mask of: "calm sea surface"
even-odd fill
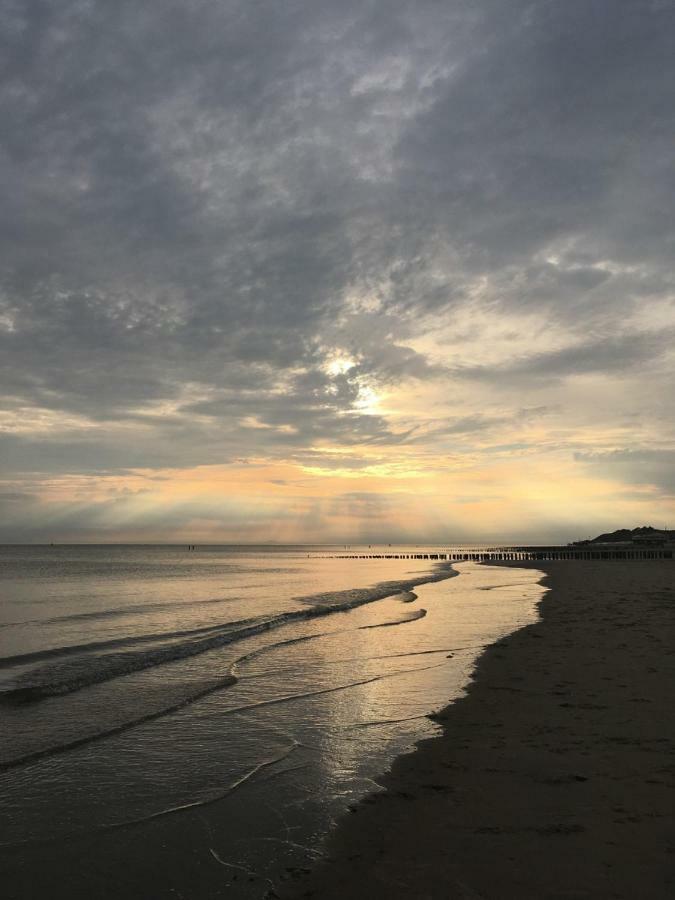
[[[11,899],[41,895],[50,866],[57,884],[50,896],[127,896],[139,878],[138,897],[212,896],[261,897],[296,867],[310,864],[337,815],[375,786],[372,780],[400,753],[437,728],[426,716],[462,693],[481,648],[536,617],[536,605],[543,593],[539,572],[462,563],[453,568],[425,560],[341,559],[342,547],[232,547],[102,546],[0,547],[0,875]],[[174,830],[182,825],[191,858],[177,861],[175,849],[160,872],[149,876],[147,854],[125,849],[130,868],[117,886],[102,861],[133,833],[149,847],[169,819]],[[86,838],[91,871],[72,872],[72,853]],[[185,883],[196,885],[190,866],[199,867],[199,892],[185,893]]]

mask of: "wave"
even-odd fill
[[[204,653],[248,637],[298,621],[344,612],[362,605],[407,591],[415,585],[443,580],[457,574],[445,563],[435,571],[404,581],[380,583],[370,588],[319,594],[299,599],[309,606],[280,614],[188,631],[156,635],[137,636],[73,647],[55,648],[0,660],[0,664],[15,665],[61,656],[61,661],[34,669],[18,677],[12,687],[0,692],[0,703],[16,705],[70,693],[123,676]],[[152,641],[155,646],[115,653],[100,653],[102,649],[118,648]]]
[[[385,627],[389,627],[407,623],[419,620],[427,615],[427,610],[423,608],[419,608],[397,619],[389,621],[368,625],[360,626],[360,630],[364,630]]]
[[[526,586],[531,585],[531,582],[524,581],[520,582],[513,582],[502,584],[498,584],[478,587],[478,590],[485,591],[489,591],[498,589],[509,588],[517,586]]]
[[[54,624],[58,623],[116,618],[125,616],[129,614],[141,614],[175,608],[188,605],[191,610],[195,607],[225,604],[242,598],[236,597],[221,597],[198,600],[185,601],[185,600],[135,604],[105,610],[84,612],[51,617],[46,619],[30,620],[42,624]]]
[[[163,809],[138,818],[104,825],[100,830],[122,828],[140,824],[198,807],[204,807],[215,803],[230,795],[248,782],[261,772],[288,758],[300,745],[298,741],[293,740],[290,746],[276,755],[257,764],[238,778],[224,789],[203,798]]]
[[[174,640],[181,637],[192,637],[217,632],[221,632],[226,628],[231,628],[248,624],[255,620],[245,619],[223,624],[199,627],[195,629],[179,630],[168,632],[160,632],[85,643],[68,645],[23,653],[5,657],[0,657],[0,669],[19,666],[48,659],[53,659],[95,653],[99,651],[148,643],[157,644]]]
[[[133,719],[125,721],[116,726],[59,744],[47,747],[10,759],[0,762],[0,773],[25,766],[43,759],[59,755],[85,746],[99,740],[120,734],[138,726],[178,711],[211,694],[237,682],[236,676],[228,675],[216,684],[192,694],[169,706],[145,714]]]
[[[105,823],[97,827],[87,829],[88,833],[92,831],[101,832],[130,827],[178,813],[190,809],[211,805],[227,797],[250,781],[260,773],[276,765],[286,759],[301,745],[298,741],[292,740],[291,745],[272,757],[264,760],[254,766],[236,779],[224,789],[199,799],[159,810],[136,818],[117,822]],[[58,843],[83,833],[82,828],[56,836],[40,840],[32,838],[16,841],[4,842],[0,841],[0,847],[14,847],[23,844],[49,844]]]
[[[237,665],[245,660],[280,646],[318,638],[325,635],[319,634],[280,642],[252,652],[241,657],[232,664],[229,674],[217,682],[170,705],[123,722],[115,726],[59,744],[47,747],[0,762],[0,773],[23,767],[44,759],[60,755],[110,737],[116,736],[139,726],[177,712],[208,696],[236,683],[238,679],[234,674]],[[304,699],[342,691],[350,688],[364,685],[413,672],[424,671],[444,665],[445,660],[428,666],[399,670],[374,676],[361,680],[347,682],[340,685],[303,692],[288,694],[231,708],[225,714],[230,715],[244,713],[300,699]],[[402,656],[415,654],[399,654]]]
[[[115,726],[85,735],[75,739],[33,751],[27,754],[0,762],[0,772],[22,767],[49,757],[57,756],[109,737],[115,736],[137,727],[178,711],[212,694],[237,683],[236,669],[244,662],[279,647],[324,637],[326,632],[313,635],[277,642],[255,650],[241,656],[231,664],[228,675],[209,686],[186,696],[176,702],[125,721]]]
[[[384,673],[330,687],[317,689],[309,691],[284,695],[229,709],[221,715],[230,715],[277,705],[300,699],[306,699],[342,691],[355,687],[362,686],[402,675],[411,674],[418,672],[430,670],[445,665],[445,660],[421,667],[401,669],[393,672]]]

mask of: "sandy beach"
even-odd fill
[[[675,896],[675,834],[673,827],[675,756],[675,665],[674,634],[675,566],[667,562],[592,562],[539,564],[551,589],[541,604],[541,620],[492,646],[481,658],[466,696],[437,715],[444,735],[422,742],[414,752],[398,759],[390,772],[380,779],[385,791],[368,797],[340,822],[327,848],[328,859],[310,874],[291,873],[283,897],[351,898],[459,898],[463,900],[597,898],[663,898]]]

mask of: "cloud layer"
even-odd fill
[[[93,538],[193,533],[293,538],[452,539],[455,535],[492,536],[523,518],[520,533],[568,536],[575,518],[609,526],[625,515],[664,516],[673,511],[673,409],[675,121],[670,87],[675,76],[675,8],[669,2],[626,0],[397,2],[160,2],[149,5],[95,0],[3,4],[0,175],[4,211],[0,257],[0,442],[2,539]],[[267,473],[230,504],[230,487],[203,496],[202,478],[238,480],[241,467]],[[527,490],[546,469],[575,488],[532,504]],[[169,500],[174,482],[189,484],[189,502]],[[302,483],[302,504],[288,485]]]

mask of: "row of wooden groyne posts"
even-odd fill
[[[333,555],[340,558],[361,559],[405,559],[451,561],[475,561],[479,562],[500,561],[596,560],[642,560],[673,559],[673,550],[668,548],[592,549],[588,548],[560,547],[545,548],[539,547],[522,547],[469,550],[453,550],[446,552],[422,553],[351,553],[347,551]]]

